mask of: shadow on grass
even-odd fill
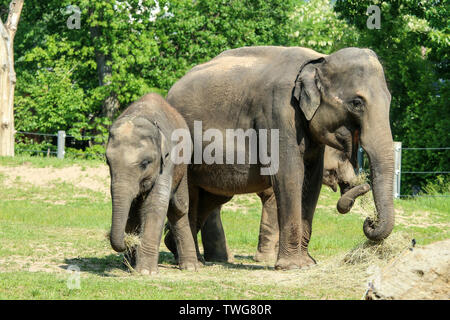
[[[101,276],[110,277],[117,276],[114,271],[130,272],[130,271],[125,262],[123,254],[112,254],[102,257],[87,257],[67,258],[63,261],[68,265],[61,265],[60,268],[67,269],[71,266],[77,266],[81,272],[88,272],[97,275]],[[160,252],[158,264],[160,264],[160,267],[167,267],[176,266],[176,262],[172,254],[168,252]]]
[[[77,266],[81,272],[86,272],[105,277],[112,277],[123,276],[124,272],[131,274],[129,269],[125,262],[124,255],[122,254],[112,254],[102,257],[87,257],[67,258],[63,261],[67,264],[59,267],[66,270],[71,266]],[[234,263],[220,262],[206,262],[205,268],[206,267],[214,265],[219,265],[229,269],[254,270],[272,270],[275,268],[267,266],[252,264],[248,262],[254,256],[246,256],[236,255],[235,257],[236,261]],[[175,269],[177,268],[177,264],[172,253],[162,251],[159,255],[159,259],[158,263],[160,268],[166,268]]]
[[[252,255],[234,255],[235,262],[219,262],[221,261],[206,262],[206,266],[219,265],[229,269],[255,270],[274,270],[274,267],[269,266],[265,265],[252,264],[253,261],[254,263],[254,256]]]
[[[266,266],[262,265],[258,265],[243,263],[238,263],[218,262],[206,262],[206,267],[214,265],[220,265],[226,268],[231,269],[252,270],[274,270],[274,267]]]

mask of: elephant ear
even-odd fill
[[[166,137],[161,128],[156,121],[154,123],[158,130],[160,138],[160,152],[161,158],[160,165],[161,165],[160,169],[160,173],[162,173],[165,166],[169,159],[170,151],[170,145],[169,141]]]
[[[320,86],[319,78],[317,76],[317,68],[315,64],[323,61],[323,58],[319,59],[314,62],[310,62],[304,65],[297,77],[293,94],[293,96],[297,101],[300,108],[308,121],[312,119],[320,104],[321,100],[320,92],[319,88]]]

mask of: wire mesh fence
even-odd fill
[[[53,134],[22,131],[16,131],[16,135],[20,137],[37,137],[38,143],[31,144],[22,142],[16,145],[16,149],[18,153],[43,154],[48,156],[55,156],[58,158],[63,159],[67,156],[74,158],[98,158],[103,159],[105,156],[104,152],[85,152],[86,147],[94,145],[93,141],[98,145],[99,141],[103,142],[104,138],[100,136],[80,135],[78,136],[68,135],[63,131],[58,131],[58,133]],[[70,144],[77,145],[82,145],[81,148],[71,148]],[[44,146],[46,150],[42,150]],[[36,149],[31,147],[36,146]],[[67,138],[71,140],[66,141]]]
[[[394,198],[422,197],[427,198],[437,197],[438,198],[445,198],[450,197],[450,194],[426,194],[419,191],[421,190],[417,190],[411,194],[401,194],[401,188],[402,176],[409,175],[443,175],[450,174],[450,171],[440,170],[433,171],[431,170],[403,171],[402,168],[402,151],[443,151],[450,150],[450,147],[402,147],[401,142],[394,142],[394,173],[393,194]],[[367,166],[365,166],[364,155],[364,151],[361,145],[358,149],[357,161],[358,163],[358,174],[364,171]]]
[[[401,147],[400,150],[395,150],[395,152],[399,152],[406,151],[425,151],[429,150],[433,151],[444,150],[450,150],[450,147]],[[401,175],[411,174],[414,175],[436,175],[449,174],[450,171],[400,171],[399,179],[401,179]],[[398,194],[397,196],[398,198],[417,197],[438,197],[443,198],[450,197],[450,194],[435,194],[431,195],[425,194]],[[400,191],[400,187],[398,190]],[[401,162],[400,165],[401,168]]]

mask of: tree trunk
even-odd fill
[[[98,78],[100,86],[106,86],[111,85],[107,78],[111,76],[111,66],[107,66],[107,62],[111,59],[102,52],[96,50],[96,58]],[[110,96],[105,99],[102,106],[102,116],[106,117],[111,120],[113,120],[114,114],[119,108],[119,102],[117,96],[115,92],[111,92]],[[91,27],[91,34],[94,39],[98,39],[101,38],[102,34],[101,28],[98,26],[94,26],[96,27]]]
[[[13,43],[20,17],[24,0],[13,0],[10,4],[10,8],[6,26],[3,23],[0,18],[0,156],[14,156],[14,115],[13,111],[14,101],[14,93],[16,81],[16,75],[14,69],[14,56]]]

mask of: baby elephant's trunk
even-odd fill
[[[369,184],[363,184],[354,187],[349,190],[342,195],[337,204],[337,209],[339,213],[344,214],[348,213],[351,209],[353,205],[356,198],[366,193],[370,190],[370,188]]]

